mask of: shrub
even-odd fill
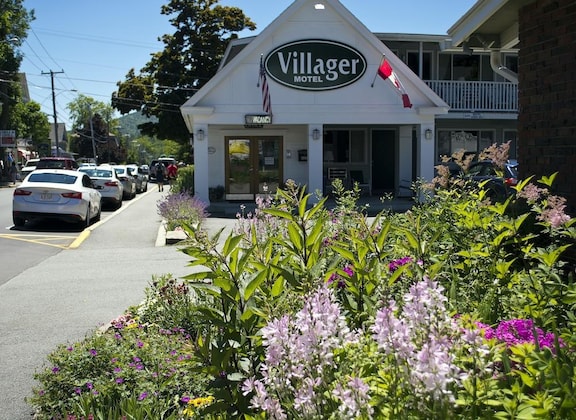
[[[176,193],[171,192],[162,200],[157,203],[158,213],[166,222],[166,229],[170,231],[175,229],[184,225],[196,226],[200,224],[203,219],[209,215],[206,212],[206,204],[200,200],[186,192]]]
[[[177,178],[174,180],[172,182],[170,191],[174,193],[187,193],[194,196],[194,165],[189,165],[179,168],[178,171]]]

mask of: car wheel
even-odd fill
[[[17,227],[21,227],[25,225],[25,219],[21,217],[15,216],[13,216],[13,224]]]
[[[100,201],[100,203],[97,215],[95,216],[94,221],[97,222],[101,220],[102,203]]]
[[[80,222],[80,227],[86,229],[84,228],[88,228],[90,225],[91,218],[90,207],[88,206],[84,221]]]

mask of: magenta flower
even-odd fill
[[[413,261],[411,257],[407,256],[402,258],[391,261],[388,265],[389,271],[392,272],[396,271],[399,268]]]
[[[147,392],[144,392],[139,395],[138,400],[141,401],[147,398],[148,394]]]
[[[487,325],[480,322],[476,322],[477,327],[484,331],[484,339],[496,339],[505,343],[509,347],[515,345],[529,343],[537,344],[541,348],[547,347],[554,348],[555,335],[549,332],[545,332],[540,328],[534,326],[533,320],[527,319],[513,319],[511,320],[501,321],[495,329]],[[563,341],[559,338],[560,346],[564,345]]]

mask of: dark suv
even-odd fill
[[[77,170],[79,167],[78,163],[72,158],[62,157],[43,157],[38,161],[36,165],[36,169],[58,169]]]
[[[476,162],[470,165],[469,169],[466,175],[468,179],[470,179],[478,183],[483,183],[484,187],[487,191],[488,197],[497,201],[504,201],[515,192],[514,188],[518,183],[518,164],[515,160],[507,162],[502,170],[497,169],[493,162],[489,160],[485,160]]]
[[[155,181],[156,179],[156,166],[159,162],[163,163],[166,168],[172,163],[176,164],[176,160],[173,158],[169,158],[165,157],[167,158],[161,158],[153,160],[151,162],[149,166],[149,180],[151,181]]]

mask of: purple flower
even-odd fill
[[[182,403],[186,404],[192,399],[188,396],[182,396],[180,400]]]
[[[121,384],[124,383],[124,379],[120,377],[119,377],[115,379],[115,381],[117,384]]]
[[[55,366],[52,368],[52,372],[55,374],[59,372],[60,370],[61,369],[57,366]]]
[[[411,257],[407,256],[402,258],[391,261],[388,265],[389,271],[392,272],[396,271],[399,268],[413,261]]]
[[[89,352],[92,356],[96,356],[98,354],[96,350],[94,349],[90,349]]]
[[[138,400],[141,401],[147,398],[148,394],[147,392],[143,392],[139,395]]]

